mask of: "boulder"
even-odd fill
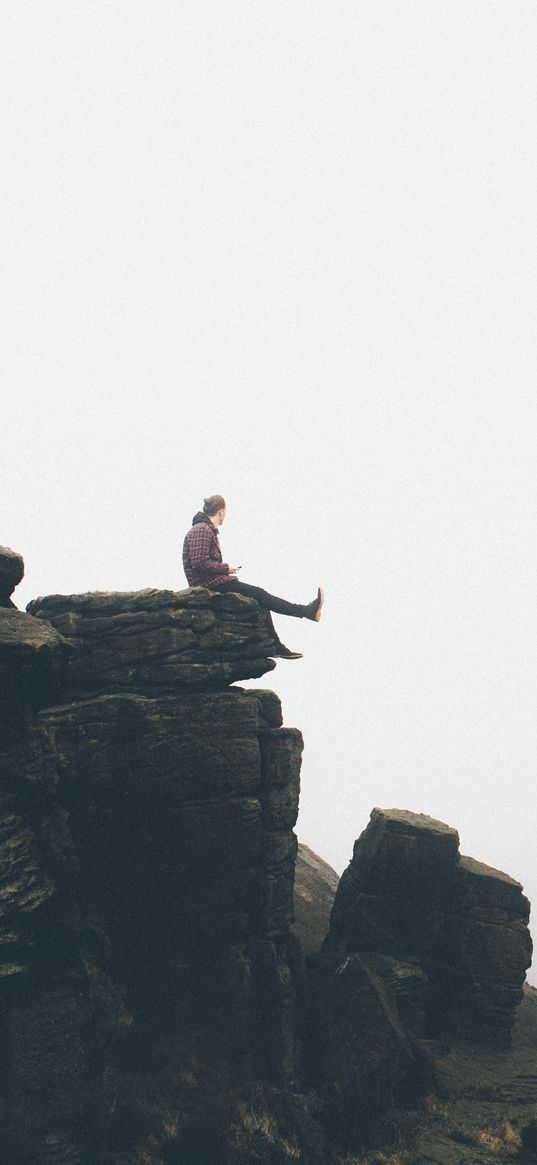
[[[452,979],[450,1027],[463,1038],[474,1038],[484,1043],[508,1046],[516,1008],[522,999],[525,971],[531,962],[532,944],[528,926],[530,904],[522,892],[520,884],[506,874],[468,857],[460,857],[457,884],[448,921],[449,947],[449,963]]]
[[[371,950],[399,956],[424,954],[435,949],[438,935],[449,899],[457,865],[459,841],[457,831],[425,815],[402,810],[386,810],[375,808],[371,814],[370,823],[355,843],[352,861],[342,877],[336,898],[327,943],[330,948],[342,941],[346,950],[355,951]]]
[[[399,978],[406,991],[394,989],[407,1023],[416,1035],[462,1034],[503,1047],[509,1040],[516,1007],[522,997],[522,986],[531,958],[531,940],[528,929],[529,905],[518,882],[501,872],[459,855],[457,831],[422,814],[375,808],[368,826],[355,843],[352,861],[342,877],[333,906],[330,927],[323,949],[341,954],[370,952],[404,962],[421,973]]]
[[[374,1118],[397,1099],[406,1083],[416,1072],[416,1062],[409,1038],[400,1017],[394,995],[386,978],[379,975],[373,963],[365,955],[349,954],[342,958],[336,953],[322,953],[312,959],[317,1049],[317,1067],[326,1089],[329,1118],[337,1131],[338,1139],[348,1140],[351,1145],[356,1136],[362,1135]]]
[[[24,561],[21,555],[14,551],[6,547],[0,546],[0,608],[15,608],[15,604],[11,601],[11,596],[15,588],[20,582],[24,575]]]

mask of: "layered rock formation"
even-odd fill
[[[324,950],[342,950],[349,954],[370,952],[419,965],[431,984],[423,1023],[428,1033],[456,1033],[502,1045],[508,1044],[516,1007],[522,997],[522,987],[532,951],[528,925],[530,907],[519,883],[507,875],[460,854],[458,831],[425,815],[399,810],[374,809],[368,826],[355,844],[353,858],[340,881]]]
[[[6,1089],[3,1098],[3,1139],[14,1161],[34,1165],[96,1163],[105,1151],[108,1119],[118,1100],[103,1094],[103,1077],[126,1058],[156,1057],[182,1066],[204,1063],[227,1080],[259,1075],[277,1080],[293,1076],[296,1066],[296,998],[291,970],[297,942],[290,937],[301,748],[300,732],[282,728],[280,704],[273,693],[225,687],[231,678],[261,674],[272,666],[264,617],[253,600],[213,595],[201,589],[180,594],[150,593],[43,600],[31,605],[35,616],[0,611],[0,667],[22,676],[15,695],[6,682],[3,694],[10,707],[2,741],[0,994]],[[60,701],[60,686],[66,653],[70,662],[68,682]],[[42,707],[48,684],[51,707]]]
[[[309,1165],[337,1165],[371,1133],[372,1119],[393,1103],[408,1102],[448,1076],[440,1041],[462,1036],[506,1046],[529,955],[528,904],[514,880],[459,855],[457,831],[436,821],[397,810],[375,810],[335,895],[337,875],[303,846],[295,889],[296,927],[292,922],[302,735],[283,726],[279,701],[268,691],[230,687],[232,680],[258,677],[272,668],[274,644],[264,615],[253,600],[195,588],[182,592],[54,596],[34,602],[28,614],[0,608],[0,1059],[0,1146],[7,1165],[277,1165],[299,1158]],[[317,951],[323,929],[329,930],[322,951],[306,963],[300,950]]]
[[[503,1047],[508,1044],[532,949],[528,928],[529,904],[519,884],[503,873],[460,855],[457,831],[426,816],[405,811],[374,809],[368,826],[355,844],[353,858],[341,879],[332,910],[330,927],[315,973],[319,1057],[325,1081],[332,1087],[337,1111],[363,1123],[365,1111],[374,1112],[416,1086],[423,1068],[424,1039],[458,1036]]]
[[[40,598],[29,604],[28,613],[46,620],[70,642],[72,651],[69,673],[69,696],[77,697],[104,693],[137,692],[147,694],[220,688],[241,679],[258,678],[275,667],[270,657],[276,645],[265,615],[254,601],[236,593],[212,593],[201,586],[179,592],[149,590],[133,593],[104,593]]]

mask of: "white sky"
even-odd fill
[[[309,601],[322,581],[328,597],[321,625],[276,619],[283,640],[307,655],[264,679],[283,699],[285,723],[301,727],[306,739],[299,837],[341,871],[375,804],[422,810],[459,828],[463,852],[508,870],[537,901],[536,816],[537,620],[535,602],[536,398],[535,394],[537,9],[530,0],[5,0],[0,5],[0,74],[3,434],[0,542],[24,553],[28,575],[14,596],[20,608],[40,593],[185,586],[180,560],[181,539],[204,495],[222,491],[229,503],[221,538],[226,559],[243,564],[242,578],[299,601]]]

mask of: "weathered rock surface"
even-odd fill
[[[89,982],[80,946],[78,907],[72,893],[75,860],[67,818],[56,797],[56,756],[50,736],[37,722],[27,701],[32,661],[36,669],[37,696],[43,699],[42,662],[38,652],[31,652],[25,660],[24,698],[20,706],[4,703],[0,720],[0,1061],[0,1142],[4,1161],[12,1165],[82,1165],[82,1149],[94,1152],[97,1081],[95,1069]],[[29,616],[16,615],[24,630]]]
[[[295,869],[294,902],[295,920],[293,930],[300,942],[303,950],[307,954],[316,953],[320,948],[329,928],[331,910],[340,879],[336,871],[305,844],[299,841]]]
[[[131,1112],[123,1118],[130,1131],[118,1132],[118,1094],[124,1090],[125,1074],[158,1070],[166,1075],[204,1065],[227,1082],[262,1077],[276,1081],[294,1077],[297,1061],[297,941],[290,935],[302,735],[282,727],[280,703],[271,692],[226,687],[235,674],[252,675],[273,666],[264,618],[256,604],[239,596],[224,598],[199,589],[182,595],[86,596],[77,604],[56,598],[31,605],[40,616],[0,610],[0,667],[4,667],[6,700],[0,742],[0,1050],[4,1071],[0,1088],[0,1137],[11,1165],[97,1165],[112,1146],[140,1132]]]
[[[7,608],[16,609],[15,605],[12,600],[11,596],[15,588],[20,582],[24,576],[24,562],[21,555],[7,547],[0,546],[0,608]]]
[[[276,665],[271,658],[275,645],[264,614],[254,600],[236,593],[227,595],[196,586],[180,592],[148,590],[138,592],[48,596],[29,603],[28,612],[36,618],[47,620],[71,645],[73,654],[69,670],[71,697],[132,691],[150,694],[225,687],[237,680],[260,677]]]
[[[346,1127],[347,1137],[358,1136],[372,1116],[391,1104],[400,1093],[402,1083],[415,1072],[415,1057],[392,993],[366,956],[351,953],[342,960],[337,955],[319,960],[314,981],[317,1009],[315,1030],[323,1066],[323,1079],[334,1127]]]
[[[0,705],[10,705],[15,708],[25,705],[35,707],[59,699],[66,680],[66,664],[68,653],[68,645],[61,635],[47,622],[15,610],[0,607]]]
[[[379,1111],[380,1096],[397,1096],[413,1073],[409,1062],[395,1052],[393,1022],[390,1040],[379,1018],[381,1004],[386,1016],[395,1016],[407,1040],[416,1078],[420,1071],[428,1039],[456,1035],[502,1047],[508,1046],[517,1004],[521,1001],[525,971],[531,960],[531,941],[528,929],[529,905],[518,882],[499,872],[458,854],[458,832],[440,822],[408,811],[373,809],[369,825],[355,844],[353,859],[343,875],[334,901],[329,932],[313,969],[319,1025],[326,1033],[319,1052],[324,1078],[338,1098],[351,1124],[365,1091],[353,1054],[335,1056],[328,1033],[338,1027],[333,1015],[350,974],[367,976],[380,1003],[362,1006],[356,1032],[348,1018],[351,1049],[360,1040],[358,1029],[362,1024],[361,1051],[363,1064],[375,1065],[368,1102],[369,1112]],[[354,1012],[349,988],[348,1017]]]
[[[399,959],[417,961],[431,982],[427,1024],[430,1034],[464,1031],[469,1036],[502,1045],[508,1042],[515,1008],[521,999],[526,969],[531,963],[531,941],[528,929],[529,905],[518,882],[501,872],[459,854],[457,831],[426,816],[405,811],[373,809],[369,825],[355,844],[353,859],[342,877],[335,901],[325,949],[352,952],[373,951]]]
[[[32,615],[0,609],[0,1159],[10,1165],[251,1165],[255,1161],[281,1165],[297,1157],[311,1165],[339,1165],[361,1146],[377,1115],[431,1087],[455,1100],[450,1054],[463,1069],[470,1035],[490,1076],[495,1055],[505,1058],[501,1087],[518,1091],[510,1049],[482,1047],[486,1038],[506,1045],[529,954],[528,905],[518,884],[507,876],[459,855],[457,831],[421,815],[375,809],[338,888],[323,951],[310,957],[308,977],[297,934],[308,952],[318,950],[338,880],[335,872],[303,846],[294,887],[302,735],[283,726],[279,700],[270,692],[228,686],[232,680],[260,675],[274,665],[265,617],[252,600],[195,588],[190,591],[49,597],[31,604]],[[441,1161],[448,1135],[429,1118],[430,1161]],[[529,1052],[523,1062],[529,1117],[537,1071]],[[427,1165],[427,1142],[414,1135],[415,1161]],[[293,889],[299,918],[293,931]]]

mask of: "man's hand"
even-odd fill
[[[229,566],[228,571],[229,569],[229,574],[236,574],[241,568],[241,566],[233,567]]]

